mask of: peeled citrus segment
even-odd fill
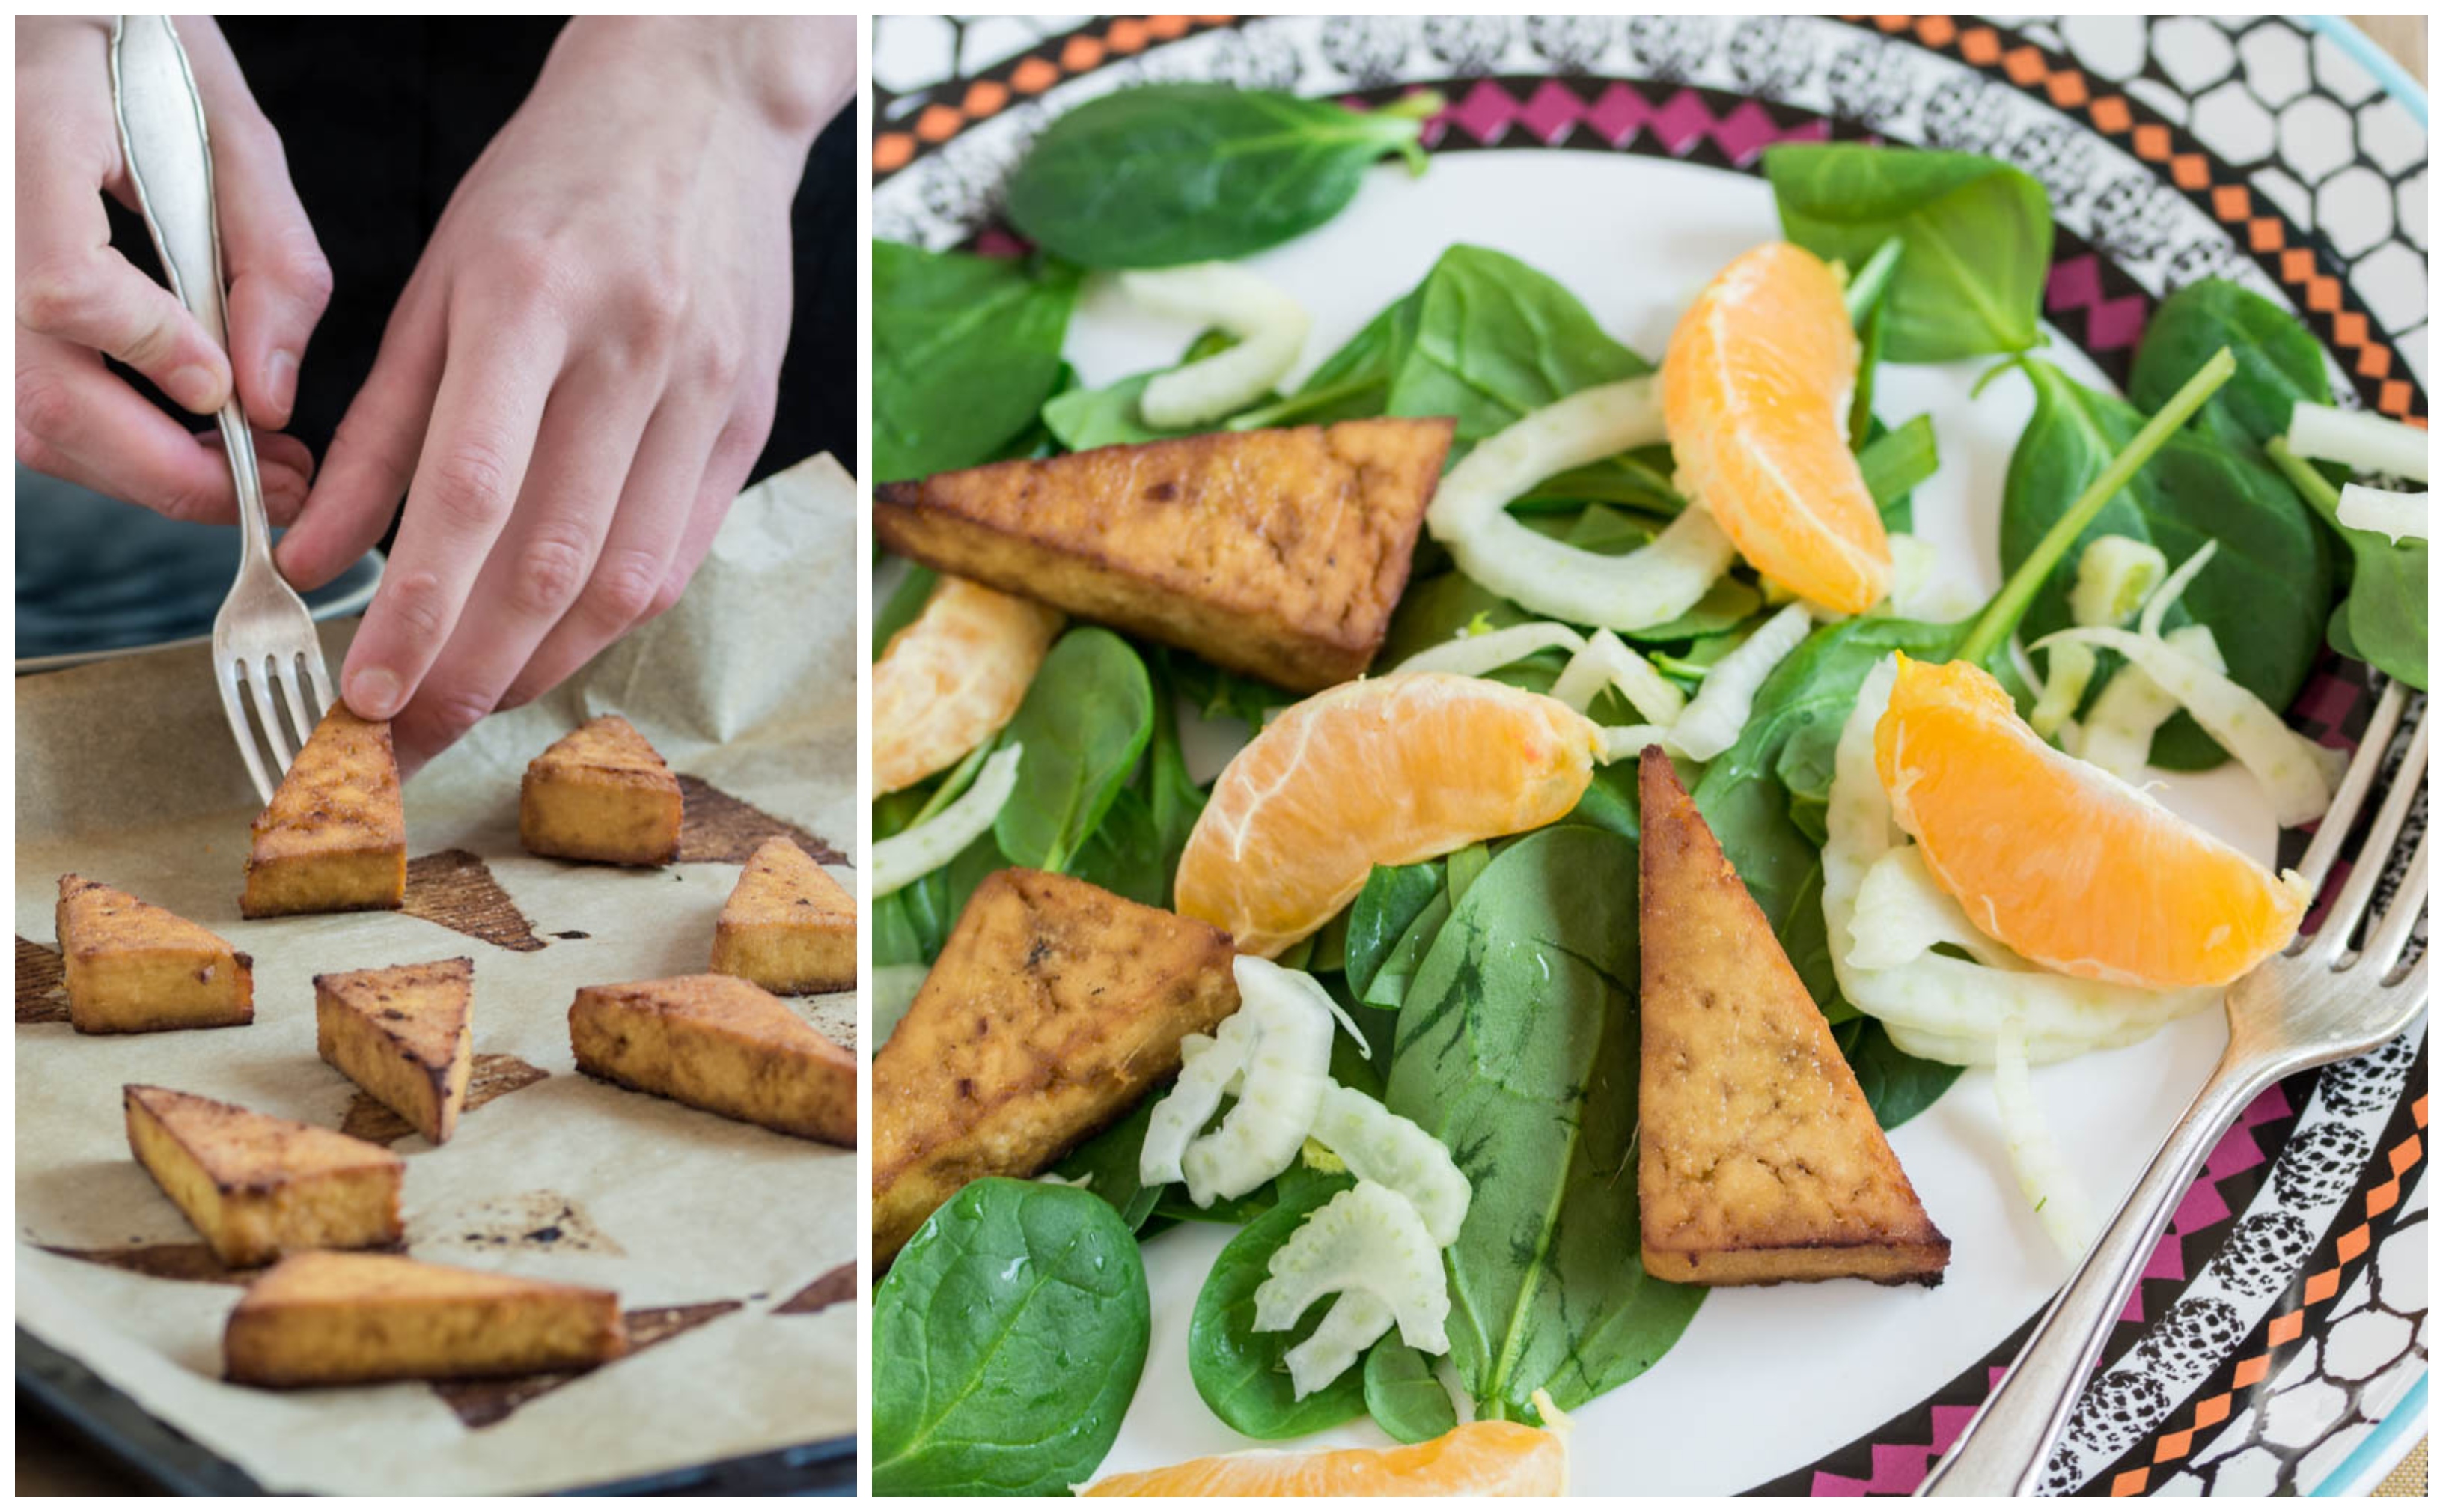
[[[1681,478],[1756,570],[1809,601],[1841,614],[1862,613],[1885,598],[1891,576],[1891,553],[1876,506],[1847,443],[1846,420],[1861,354],[1838,281],[1826,264],[1797,246],[1773,242],[1746,252],[1717,276],[1682,316],[1666,349],[1662,375],[1665,424]]]
[[[1875,729],[1875,766],[1900,826],[1919,840],[1927,868],[1979,929],[2049,969],[2083,978],[2164,988],[2220,985],[2232,981],[2293,938],[2305,905],[2304,891],[2105,772],[2053,750],[2021,722],[1999,682],[1972,663],[1927,664],[1901,657],[1890,700]]]
[[[1349,1449],[1305,1452],[1254,1451],[1198,1459],[1160,1469],[1108,1476],[1083,1490],[1087,1496],[1554,1496],[1567,1492],[1567,1447],[1559,1434],[1515,1422],[1489,1420],[1466,1424],[1425,1443],[1387,1449]]]
[[[876,794],[894,792],[952,765],[1000,730],[1014,716],[1064,619],[1059,611],[946,574],[940,579],[918,617],[892,637],[872,669],[873,771]]]
[[[1556,699],[1481,679],[1431,672],[1405,673],[1341,685],[1281,711],[1224,768],[1182,854],[1174,886],[1177,911],[1229,931],[1239,950],[1270,958],[1320,928],[1360,893],[1372,866],[1414,863],[1483,839],[1535,828],[1568,814],[1588,787],[1602,738],[1596,725]]]

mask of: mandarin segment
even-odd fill
[[[1515,1422],[1486,1419],[1462,1426],[1424,1443],[1390,1448],[1363,1448],[1303,1452],[1255,1451],[1197,1459],[1159,1469],[1107,1476],[1083,1490],[1087,1496],[1369,1496],[1499,1497],[1555,1496],[1567,1493],[1567,1447],[1561,1435]]]
[[[1418,862],[1480,840],[1540,827],[1570,812],[1588,786],[1602,738],[1594,724],[1559,700],[1482,679],[1435,673],[1408,673],[1342,685],[1290,708],[1268,724],[1225,767],[1182,854],[1174,890],[1179,912],[1227,930],[1240,951],[1272,958],[1320,928],[1360,893],[1372,867]]]
[[[1846,422],[1861,353],[1838,280],[1827,264],[1794,244],[1770,243],[1745,253],[1717,275],[1682,316],[1666,349],[1662,377],[1666,430],[1684,484],[1758,572],[1821,607],[1846,614],[1863,613],[1886,597],[1891,570],[1890,551],[1880,516],[1847,441]]]
[[[955,576],[943,575],[916,618],[893,636],[872,669],[873,784],[876,795],[898,791],[951,766],[1006,725],[1018,710],[1065,618],[1059,611]]]
[[[2039,965],[2073,976],[2161,988],[2213,986],[2233,981],[2292,939],[2305,910],[2304,889],[2179,818],[2117,777],[2052,749],[2021,721],[2001,684],[1974,663],[1927,664],[1902,657],[1889,704],[1876,726],[1876,763],[1899,825],[1918,840],[1930,872],[1979,928]]]

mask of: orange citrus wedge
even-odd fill
[[[953,765],[1007,724],[1019,708],[1064,619],[1060,611],[956,577],[942,575],[917,618],[894,635],[874,665],[872,674],[872,768],[875,794],[895,792]]]
[[[1846,425],[1861,352],[1838,281],[1825,263],[1794,244],[1770,243],[1742,254],[1710,283],[1678,323],[1662,362],[1662,386],[1666,430],[1683,482],[1757,571],[1811,602],[1841,613],[1861,614],[1887,593],[1892,560],[1881,519],[1847,441]]]
[[[1482,679],[1440,673],[1405,673],[1341,685],[1291,707],[1274,718],[1225,767],[1183,851],[1174,886],[1177,911],[1229,931],[1239,950],[1271,958],[1319,929],[1357,895],[1374,865],[1412,864],[1482,839],[1535,828],[1568,814],[1587,788],[1603,737],[1591,722],[1559,700]]]
[[[1257,1451],[1197,1459],[1158,1470],[1111,1475],[1085,1489],[1087,1496],[1362,1496],[1511,1497],[1562,1495],[1567,1491],[1566,1447],[1560,1435],[1513,1421],[1480,1421],[1464,1425],[1425,1443],[1387,1449],[1350,1449],[1308,1452]]]
[[[2162,988],[2230,983],[2292,939],[2305,907],[2305,892],[2108,773],[2052,749],[2022,721],[1997,680],[1971,662],[1930,665],[1901,656],[1891,700],[1876,728],[1876,765],[1900,826],[1918,840],[1928,868],[1978,927],[2039,965],[2069,975]]]

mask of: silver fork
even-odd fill
[[[283,694],[300,747],[334,699],[330,680],[310,613],[275,567],[255,449],[236,393],[215,416],[234,482],[243,539],[239,573],[213,622],[214,676],[229,722],[256,788],[266,805],[292,760],[273,690]],[[135,193],[173,289],[213,340],[228,348],[225,298],[211,157],[203,108],[183,49],[167,16],[118,16],[110,50],[113,104]],[[240,686],[247,690],[275,764],[267,773],[249,726]]]
[[[2292,1074],[2364,1052],[2408,1030],[2428,1003],[2426,963],[2401,964],[2428,895],[2428,839],[2422,833],[2382,915],[2366,917],[2427,771],[2427,723],[2421,711],[2397,771],[2333,905],[2317,928],[2235,983],[2226,995],[2230,1043],[2214,1073],[2174,1129],[2120,1211],[2040,1322],[2011,1371],[1917,1494],[1993,1496],[2031,1495],[2113,1324],[2186,1187],[2221,1135],[2265,1088]],[[2386,687],[2326,816],[2299,868],[2314,895],[2320,895],[2375,783],[2401,719],[2407,694],[2397,680]],[[2350,949],[2360,921],[2367,921],[2361,949]]]

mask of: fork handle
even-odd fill
[[[110,52],[113,101],[131,182],[173,290],[214,341],[228,351],[227,317],[211,152],[201,98],[170,17],[125,14],[115,19]],[[234,480],[246,552],[268,559],[268,526],[252,437],[233,385],[230,396],[215,416]]]
[[[2007,1375],[1918,1491],[1920,1496],[2032,1496],[2048,1459],[2116,1319],[2193,1176],[2225,1132],[2263,1089],[2297,1067],[2235,1042],[2173,1130],[2116,1216],[2046,1313]]]

